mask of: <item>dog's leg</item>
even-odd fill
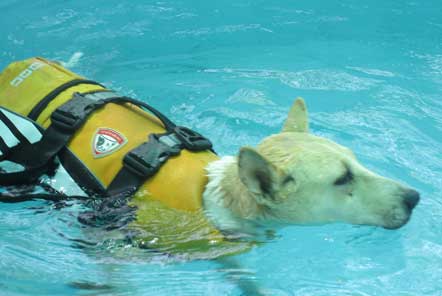
[[[260,288],[256,280],[250,277],[254,275],[254,272],[246,270],[244,268],[234,257],[230,256],[220,258],[216,259],[217,263],[222,267],[219,270],[226,274],[227,279],[231,282],[241,290],[241,295],[248,296],[262,296],[267,295],[262,288]]]

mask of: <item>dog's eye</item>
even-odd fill
[[[353,180],[353,176],[352,172],[348,169],[346,169],[345,173],[334,182],[334,185],[343,185],[348,183],[352,181]]]
[[[287,177],[286,176],[282,182],[283,187],[284,186],[291,182],[294,182],[295,181],[293,177],[289,175]]]

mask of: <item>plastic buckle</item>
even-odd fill
[[[149,141],[144,143],[127,153],[123,159],[123,165],[129,170],[134,173],[143,178],[147,178],[153,175],[159,170],[163,163],[165,163],[170,156],[178,155],[180,152],[180,148],[177,146],[170,146],[162,142],[156,134],[151,134],[149,137]]]
[[[152,176],[157,170],[156,168],[152,166],[141,156],[137,153],[136,149],[140,147],[138,147],[126,154],[123,159],[123,165],[129,170],[139,176],[145,178]],[[147,144],[146,142],[142,145]]]
[[[183,147],[191,151],[198,151],[207,150],[212,148],[212,143],[206,138],[200,134],[188,128],[180,126],[176,126],[178,127],[175,127],[174,132],[177,137],[182,143]]]
[[[67,102],[56,109],[51,115],[51,121],[54,126],[63,130],[71,132],[76,130],[82,125],[84,121],[90,113],[98,107],[106,103],[105,101],[95,101],[85,97],[78,93],[74,93],[72,99]]]
[[[57,128],[68,131],[75,131],[81,124],[83,120],[82,119],[84,118],[79,118],[68,112],[66,112],[56,109],[51,115],[51,125]]]

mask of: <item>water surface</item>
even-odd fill
[[[263,137],[278,131],[294,98],[300,95],[306,99],[310,112],[312,132],[332,139],[351,148],[366,166],[381,174],[407,183],[420,191],[422,199],[409,224],[396,231],[338,224],[312,227],[293,226],[279,231],[273,241],[236,258],[242,266],[221,272],[219,263],[209,261],[171,263],[161,256],[145,257],[141,251],[128,247],[114,246],[109,242],[91,252],[77,247],[72,240],[86,240],[83,227],[76,218],[82,207],[75,203],[63,208],[40,200],[17,204],[0,204],[0,295],[32,295],[241,295],[238,283],[253,281],[270,295],[395,295],[442,295],[442,97],[442,3],[435,1],[248,1],[242,0],[215,2],[211,1],[33,1],[2,0],[0,4],[0,68],[13,61],[35,56],[66,61],[75,53],[79,60],[70,65],[71,69],[121,92],[149,102],[181,124],[190,125],[214,141],[216,150],[222,155],[233,154],[243,145],[256,145]]]

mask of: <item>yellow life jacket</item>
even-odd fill
[[[210,150],[192,151],[181,149],[178,155],[173,154],[161,165],[160,169],[137,187],[129,204],[136,206],[136,217],[129,227],[138,230],[137,241],[143,245],[148,241],[149,246],[169,252],[192,251],[199,254],[216,246],[218,250],[209,255],[214,257],[242,252],[250,248],[250,244],[230,242],[224,239],[223,235],[206,220],[202,208],[202,194],[207,181],[205,168],[209,162],[217,160],[217,156]],[[89,114],[84,121],[75,131],[57,157],[77,184],[88,192],[105,192],[110,188],[128,163],[127,155],[155,139],[160,146],[167,144],[162,137],[151,138],[147,141],[149,135],[160,135],[169,133],[160,114],[147,112],[136,103],[116,101],[104,104]],[[105,99],[115,96],[115,93],[95,82],[87,80],[55,63],[41,58],[33,58],[10,64],[0,75],[0,117],[14,121],[31,134],[34,129],[22,120],[27,117],[35,121],[44,136],[57,123],[69,129],[70,120],[65,121],[63,110],[77,110],[86,98]],[[0,161],[6,157],[8,151],[3,152],[2,147],[13,141],[14,135],[8,139],[4,139],[0,138]],[[124,177],[116,185],[124,187]],[[135,157],[135,172],[139,163]],[[16,134],[17,138],[26,138],[26,136]],[[32,150],[25,150],[32,155]],[[37,140],[43,137],[37,135]],[[148,154],[148,150],[141,151]],[[60,113],[63,118],[59,119]]]
[[[107,188],[123,166],[123,158],[130,151],[145,142],[149,134],[159,134],[167,132],[158,118],[129,103],[122,104],[108,103],[102,108],[92,113],[70,140],[67,147],[72,154],[74,159],[78,160],[103,189]],[[29,117],[45,128],[51,126],[51,114],[59,107],[71,99],[75,93],[90,93],[107,91],[104,87],[92,81],[87,80],[55,63],[41,58],[32,58],[27,60],[10,64],[0,75],[0,105],[21,115]],[[204,168],[210,162],[217,159],[216,155],[209,150],[194,152],[183,149],[179,156],[171,157],[161,168],[157,173],[147,180],[139,189],[138,199],[142,196],[146,198],[159,200],[167,206],[176,209],[188,211],[196,211],[201,208],[202,200],[202,193],[207,180]],[[81,186],[87,186],[80,173],[73,174],[74,179]],[[97,144],[100,140],[105,142],[101,152],[97,150]]]

